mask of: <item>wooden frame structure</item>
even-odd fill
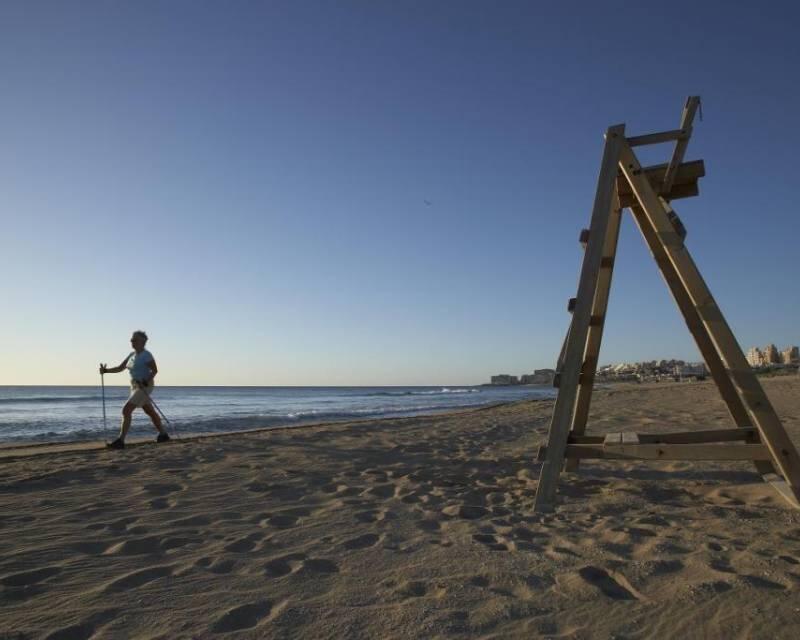
[[[683,162],[700,98],[692,95],[685,104],[679,129],[626,138],[624,124],[608,128],[589,230],[583,229],[579,239],[585,250],[576,297],[568,301],[572,320],[557,363],[554,385],[558,388],[547,445],[539,449],[538,459],[543,461],[534,507],[538,513],[555,509],[557,483],[561,471],[576,471],[580,459],[701,460],[752,460],[758,472],[793,506],[800,509],[800,457],[744,355],[684,243],[686,230],[669,203],[673,200],[698,195],[698,179],[704,175],[703,161]],[[585,433],[609,296],[623,208],[629,208],[679,308],[737,428],[702,430],[658,435],[623,433],[587,437]],[[672,157],[666,164],[642,168],[634,152],[634,147],[675,141]]]

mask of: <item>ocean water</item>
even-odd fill
[[[174,426],[179,435],[194,433],[209,433],[297,424],[372,418],[409,416],[523,400],[554,397],[554,389],[545,386],[491,387],[156,387],[152,398]],[[128,387],[114,386],[105,388],[107,426],[104,430],[101,390],[99,386],[0,386],[0,442],[93,440],[117,433],[121,409],[130,392]],[[150,420],[138,409],[134,414],[130,437],[155,435]]]

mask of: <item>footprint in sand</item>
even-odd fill
[[[160,578],[172,575],[173,569],[171,566],[156,566],[130,573],[119,578],[108,584],[104,590],[108,592],[114,592],[130,590],[151,582]]]
[[[487,509],[481,506],[457,504],[458,505],[451,505],[442,509],[442,513],[446,516],[451,517],[456,517],[471,520],[476,520],[484,517],[489,513]]]
[[[404,583],[394,592],[398,595],[404,598],[418,598],[426,595],[427,591],[427,587],[425,583],[420,581],[409,581]]]
[[[396,488],[394,484],[388,483],[386,484],[379,484],[368,488],[361,494],[364,495],[373,496],[384,499],[395,497]]]
[[[331,560],[318,558],[313,558],[305,561],[301,568],[304,571],[317,574],[331,574],[340,572],[337,564]]]
[[[173,500],[169,499],[165,497],[158,497],[160,498],[155,498],[149,502],[150,509],[157,510],[166,509],[175,507],[177,503]]]
[[[264,600],[256,602],[238,606],[231,609],[224,614],[212,625],[211,630],[214,633],[227,633],[252,628],[259,624],[263,619],[269,617],[273,609],[273,605],[271,601]]]
[[[126,530],[129,525],[138,520],[138,517],[125,517],[115,521],[107,523],[103,526],[111,531],[116,532],[121,532]]]
[[[342,546],[346,549],[351,550],[362,549],[374,546],[381,540],[380,536],[376,534],[368,533],[344,542]]]
[[[45,640],[77,640],[87,639],[93,636],[97,630],[119,615],[120,609],[109,609],[92,614],[80,623],[57,630],[46,636]]]
[[[60,573],[61,569],[57,567],[45,567],[38,569],[8,575],[0,579],[0,584],[11,587],[24,587],[37,584],[51,577]]]
[[[439,521],[431,519],[424,519],[416,522],[416,527],[421,530],[427,532],[437,532],[441,529],[441,525]]]
[[[212,524],[212,519],[204,515],[196,515],[183,518],[166,523],[169,527],[187,527],[206,526]]]
[[[367,523],[371,523],[386,520],[390,520],[395,518],[395,514],[387,509],[380,509],[374,510],[374,509],[356,513],[354,517],[360,522]]]
[[[783,584],[766,579],[759,576],[743,574],[737,577],[748,585],[761,589],[776,590],[785,590],[787,587]]]
[[[515,549],[514,543],[500,536],[493,534],[486,533],[482,534],[473,534],[473,540],[484,545],[493,551],[510,551]]]
[[[190,544],[203,542],[201,538],[193,537],[170,537],[164,539],[160,544],[161,550],[166,551],[173,549],[180,548]]]
[[[69,548],[74,551],[88,555],[102,555],[113,543],[97,541],[83,541],[72,544]]]
[[[143,538],[127,540],[119,543],[109,548],[104,555],[140,555],[160,553],[162,540],[160,536],[151,536]]]
[[[186,486],[176,483],[154,483],[152,484],[143,485],[142,489],[149,494],[153,496],[160,497],[168,495],[168,494],[184,490]]]
[[[261,532],[256,532],[235,541],[225,546],[224,549],[229,552],[240,553],[245,553],[251,551],[255,548],[257,541],[263,539],[265,534]]]
[[[298,521],[298,517],[290,515],[283,515],[279,514],[271,517],[266,520],[266,523],[277,528],[285,529],[295,527]]]
[[[282,577],[287,575],[296,573],[300,571],[315,574],[331,574],[340,572],[337,564],[331,560],[320,558],[308,558],[303,554],[297,553],[280,557],[272,560],[264,565],[265,576],[273,578]]]
[[[589,584],[599,589],[603,594],[612,599],[617,600],[638,600],[632,587],[626,588],[621,582],[628,582],[620,576],[613,577],[609,572],[602,568],[591,566],[585,566],[578,571],[578,575]]]
[[[276,558],[268,562],[264,566],[264,570],[267,577],[273,578],[282,577],[299,570],[302,566],[302,562],[305,558],[305,554],[295,553]]]

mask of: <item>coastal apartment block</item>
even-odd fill
[[[747,360],[751,367],[762,367],[776,365],[789,365],[800,364],[800,349],[796,346],[789,346],[780,352],[774,344],[769,344],[762,349],[755,347],[751,347],[747,353]]]

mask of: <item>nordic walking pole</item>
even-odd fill
[[[140,385],[140,389],[144,391],[147,396],[149,401],[154,407],[169,427],[172,432],[176,438],[180,439],[176,429],[153,399],[147,390],[147,388]]]
[[[105,365],[102,363],[100,363],[100,368],[102,397],[103,415],[103,419],[104,435],[107,440],[108,436],[107,427],[106,410],[105,396],[104,383],[104,377],[103,370],[105,369]]]

